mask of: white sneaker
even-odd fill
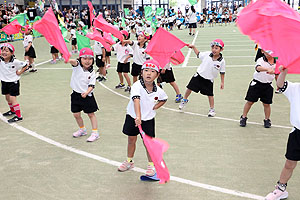
[[[214,109],[212,108],[211,107],[208,113],[208,117],[214,117],[216,114]]]
[[[288,196],[288,192],[286,190],[284,191],[279,190],[277,186],[276,189],[272,192],[268,194],[265,198],[265,200],[279,200],[286,199]]]
[[[99,133],[92,133],[91,135],[87,140],[87,142],[93,142],[97,140],[98,138],[99,140]]]
[[[179,107],[180,110],[184,109],[184,108],[188,102],[190,100],[186,99],[182,99],[180,104]]]
[[[147,168],[146,172],[146,176],[154,176],[156,172],[155,167],[151,165],[148,165]]]

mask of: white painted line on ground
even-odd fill
[[[183,63],[182,67],[186,67],[190,56],[191,54],[192,49],[189,49],[186,57]],[[197,31],[195,36],[192,42],[192,45],[194,45],[199,32],[200,31]]]

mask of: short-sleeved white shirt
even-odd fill
[[[33,44],[33,39],[32,35],[25,35],[24,37],[23,44],[25,49],[29,44],[31,42],[32,43],[32,47],[34,47]]]
[[[117,61],[121,63],[124,63],[125,59],[129,56],[127,55],[133,55],[133,51],[131,47],[128,45],[122,46],[120,42],[118,43],[114,46],[114,50],[116,51],[117,55]]]
[[[146,50],[146,45],[143,46],[145,47],[140,47],[138,42],[136,41],[132,41],[132,46],[131,44],[133,51],[133,62],[139,65],[143,65],[144,62],[149,58],[151,57],[147,54],[146,55],[145,48]]]
[[[189,20],[188,19],[189,23],[196,23],[197,21],[197,19],[196,12],[192,12],[191,9],[188,14]]]
[[[75,29],[71,29],[70,34],[71,34],[73,39],[76,38],[76,30]]]
[[[70,85],[73,90],[78,93],[83,93],[87,91],[89,86],[94,87],[95,87],[96,80],[96,76],[95,72],[92,67],[88,70],[86,70],[81,66],[79,62],[77,62],[77,66],[73,66],[73,70],[71,78],[71,82]],[[92,96],[93,89],[88,95],[88,96]]]
[[[0,79],[5,82],[15,82],[19,80],[20,78],[20,76],[16,74],[17,71],[21,69],[27,65],[25,62],[17,60],[18,59],[13,59],[13,61],[11,62],[5,63],[1,58],[0,61]]]
[[[283,93],[288,99],[290,103],[290,123],[295,127],[300,130],[300,83],[292,83],[288,81],[286,81],[283,88],[281,88],[281,90]]]
[[[150,120],[154,118],[156,114],[156,111],[152,109],[157,103],[159,101],[166,101],[168,97],[164,91],[154,83],[153,91],[150,92],[146,90],[146,87],[144,82],[142,78],[140,80],[136,82],[132,85],[131,90],[130,100],[127,107],[127,112],[131,117],[135,119],[136,115],[134,107],[134,99],[138,98],[140,100],[141,116],[141,120],[145,121]]]
[[[96,41],[95,41],[94,45],[94,49],[95,55],[102,55],[102,50],[103,46],[100,42]]]
[[[217,60],[213,60],[213,56],[212,52],[209,51],[205,52],[201,52],[198,54],[198,58],[199,58],[203,61],[197,69],[197,73],[203,77],[203,78],[211,80],[213,82],[214,79],[217,78],[218,74],[223,73],[225,73],[225,59],[222,57],[222,54],[220,54],[221,56]]]
[[[275,76],[274,74],[269,74],[265,71],[260,72],[256,71],[255,71],[253,75],[253,78],[258,81],[264,83],[270,83],[274,80]],[[273,69],[274,71],[275,69],[276,64],[271,64],[268,62],[267,62],[266,58],[262,57],[257,60],[256,67],[259,66],[260,66]]]

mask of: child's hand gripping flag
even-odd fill
[[[155,138],[149,137],[151,136],[146,135],[142,129],[141,125],[138,126],[141,135],[142,135],[143,140],[147,150],[154,164],[156,170],[157,176],[160,179],[159,183],[162,184],[163,184],[169,181],[170,179],[170,175],[167,167],[163,159],[163,153],[166,152],[169,147],[168,143],[162,140]]]
[[[60,29],[57,21],[52,9],[50,7],[41,20],[38,21],[33,24],[33,28],[44,36],[48,42],[52,45],[62,53],[66,63],[68,61],[71,55],[70,54],[68,50],[65,42]]]

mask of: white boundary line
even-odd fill
[[[192,49],[189,49],[186,57],[183,63],[182,67],[186,67],[190,56],[191,54]],[[200,31],[197,31],[195,36],[192,42],[192,45],[194,45],[199,32]]]

